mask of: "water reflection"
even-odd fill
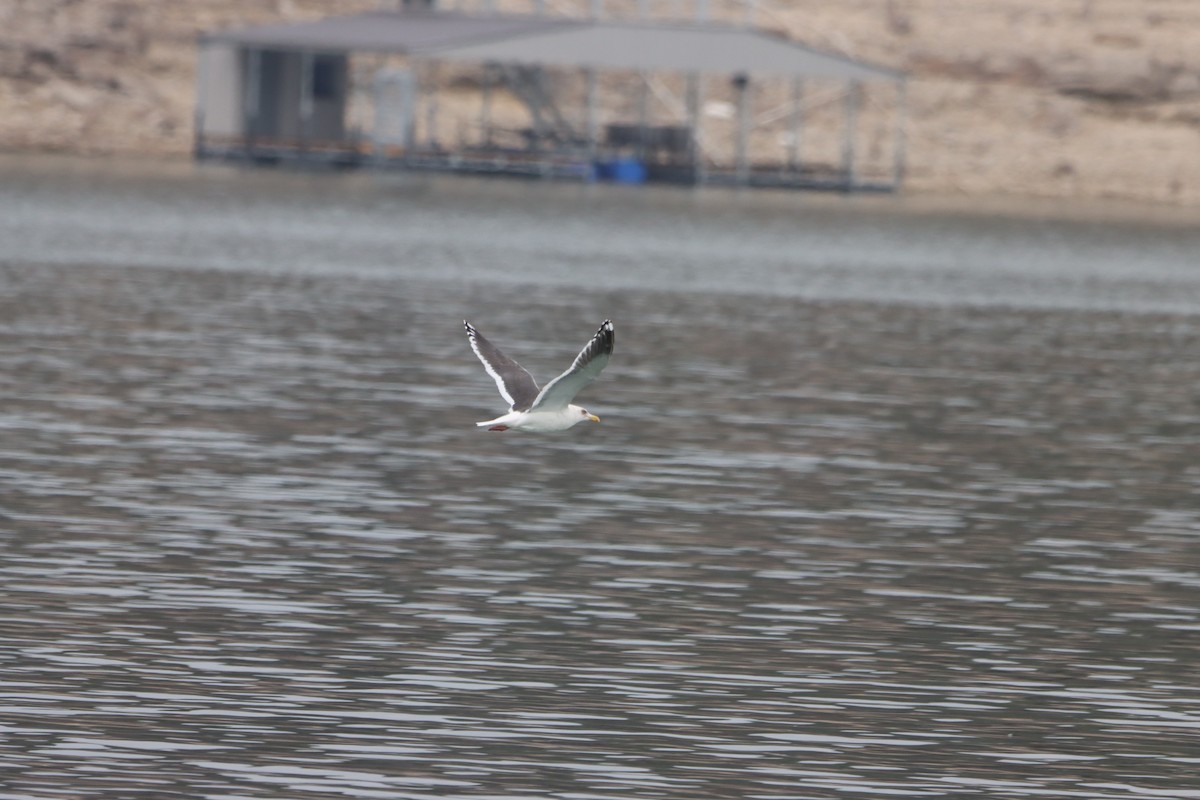
[[[589,292],[364,277],[8,263],[0,276],[0,347],[3,513],[0,773],[11,796],[364,797],[1196,797],[1196,632],[1200,627],[1195,546],[1200,317],[1013,309],[974,310],[628,291]],[[496,399],[459,333],[463,309],[492,309],[490,327],[536,368],[562,361],[554,337],[568,336],[600,306],[622,326],[618,356],[587,398],[606,422],[559,437],[485,435],[471,425]]]

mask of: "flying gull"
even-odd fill
[[[599,422],[599,418],[571,402],[578,393],[595,379],[608,362],[614,346],[614,327],[611,320],[605,320],[568,369],[540,390],[532,376],[515,361],[505,355],[464,319],[464,325],[472,348],[496,383],[500,393],[511,406],[508,413],[494,419],[475,424],[492,431],[521,430],[533,432],[549,432],[565,430],[584,420]]]

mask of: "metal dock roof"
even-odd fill
[[[525,15],[476,15],[420,10],[371,12],[357,15],[332,17],[303,22],[270,24],[212,32],[201,37],[201,42],[222,42],[263,48],[404,53],[425,53],[447,47],[518,37],[527,34],[580,25],[578,20]]]
[[[610,69],[675,70],[683,72],[764,73],[858,80],[901,79],[900,73],[838,55],[821,52],[781,37],[747,28],[713,24],[667,24],[616,22],[590,22],[579,25],[524,32],[517,36],[483,42],[449,46],[436,52],[437,58]]]
[[[686,72],[765,73],[850,80],[900,80],[903,73],[844,56],[823,52],[763,31],[713,23],[674,23],[630,22],[513,15],[471,15],[440,11],[411,10],[369,13],[288,24],[263,25],[208,34],[203,40],[266,48],[326,51],[371,51],[419,55],[430,58],[466,61],[519,63],[606,69],[675,70]]]

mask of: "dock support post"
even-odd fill
[[[803,135],[803,108],[804,82],[803,78],[795,77],[792,82],[792,110],[791,119],[792,125],[791,138],[788,144],[788,165],[789,171],[798,175],[802,168],[800,155],[801,155]]]
[[[303,51],[300,58],[300,102],[299,106],[300,114],[300,142],[302,152],[307,150],[311,134],[311,125],[314,109],[313,85],[314,57],[312,51]]]
[[[693,184],[703,183],[704,176],[703,157],[700,147],[700,132],[702,113],[702,88],[701,84],[702,76],[697,72],[690,72],[686,78],[686,100],[688,135],[689,139],[687,154],[691,180]]]
[[[426,143],[430,150],[438,150],[437,126],[438,116],[438,73],[439,63],[435,61],[426,62],[424,73],[426,101]]]
[[[844,103],[844,131],[842,161],[842,166],[845,179],[845,190],[852,191],[857,187],[856,162],[856,146],[858,113],[861,97],[861,85],[859,81],[854,80],[847,82]]]
[[[733,78],[734,87],[736,91],[738,128],[735,143],[735,160],[736,180],[738,185],[746,186],[749,182],[748,143],[751,121],[750,96],[750,77],[744,73],[740,73]]]
[[[896,84],[896,118],[894,134],[893,191],[898,190],[904,178],[906,167],[906,160],[907,94],[907,78],[901,77]]]
[[[597,98],[597,71],[593,68],[585,69],[586,98],[586,108],[585,131],[587,151],[589,159],[594,166],[598,153],[598,121]]]
[[[494,74],[494,66],[490,63],[483,65],[483,74],[481,92],[481,101],[479,125],[484,148],[491,149],[493,145],[492,116],[492,98]]]
[[[196,102],[193,115],[193,158],[198,159],[202,158],[205,150],[204,134],[206,106],[208,87],[208,48],[201,44],[198,52],[196,84]]]
[[[649,85],[646,71],[638,71],[639,80],[638,99],[638,111],[639,127],[636,151],[637,158],[641,161],[645,161],[647,154],[647,144],[649,121]]]
[[[246,50],[246,82],[244,95],[243,116],[243,131],[245,135],[245,149],[248,156],[253,152],[257,135],[260,127],[262,58],[261,50],[255,49]]]

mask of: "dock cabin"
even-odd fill
[[[901,186],[905,162],[905,76],[899,72],[812,48],[754,28],[710,22],[667,22],[447,12],[425,7],[213,32],[199,39],[195,141],[196,159],[490,173],[639,183],[645,181],[889,192]]]

